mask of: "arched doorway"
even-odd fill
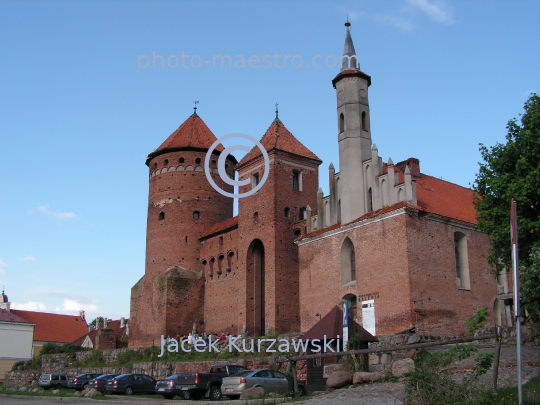
[[[257,334],[261,336],[265,335],[266,330],[265,325],[265,271],[264,248],[263,243],[256,238],[250,245],[248,249],[247,262],[247,286],[246,290],[247,294],[247,319],[248,331],[253,335]]]

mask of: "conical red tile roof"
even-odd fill
[[[318,157],[294,137],[292,134],[279,119],[275,119],[266,132],[260,142],[268,153],[269,152],[274,149],[288,152],[293,154],[322,162]],[[239,163],[239,166],[261,155],[261,152],[256,145]]]
[[[215,136],[201,118],[195,113],[194,113],[175,131],[153,152],[148,157],[153,157],[159,155],[167,150],[174,150],[191,148],[196,149],[209,149],[212,144],[218,139]],[[225,149],[220,143],[214,150],[221,152]]]

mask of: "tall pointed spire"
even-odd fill
[[[341,61],[341,71],[353,69],[355,70],[359,70],[359,64],[350,32],[349,26],[351,25],[347,18],[347,20],[345,24],[346,28],[346,35],[345,40],[344,49]]]

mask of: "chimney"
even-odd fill
[[[126,329],[125,333],[128,337],[129,335],[129,323],[126,324]]]
[[[79,313],[80,318],[84,321],[86,321],[85,316],[85,312],[84,310],[80,310]]]
[[[125,327],[125,319],[126,318],[122,317],[120,319],[120,327],[123,328]]]
[[[97,316],[95,324],[95,328],[96,330],[100,328],[100,320],[102,320],[98,317]]]

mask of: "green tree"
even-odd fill
[[[477,211],[479,228],[491,236],[491,248],[488,260],[500,272],[504,267],[511,268],[510,213],[510,202],[513,197],[517,203],[519,251],[520,268],[527,272],[532,263],[532,253],[535,245],[540,246],[540,97],[536,94],[532,94],[523,107],[525,111],[521,118],[521,124],[514,118],[507,123],[508,132],[505,145],[499,143],[489,148],[480,143],[480,151],[484,162],[479,164],[480,168],[475,180],[474,189],[479,195],[475,202]],[[523,293],[524,301],[531,305],[529,290],[525,289]]]
[[[520,280],[521,284],[521,290],[523,305],[536,320],[540,320],[540,244],[537,244],[530,255],[531,260],[529,264],[520,268],[521,270],[521,276]]]
[[[98,318],[94,318],[88,325],[90,328],[95,329],[96,329],[96,324],[99,319],[99,324],[102,328],[103,327],[103,323],[104,321],[103,317],[96,317]]]

